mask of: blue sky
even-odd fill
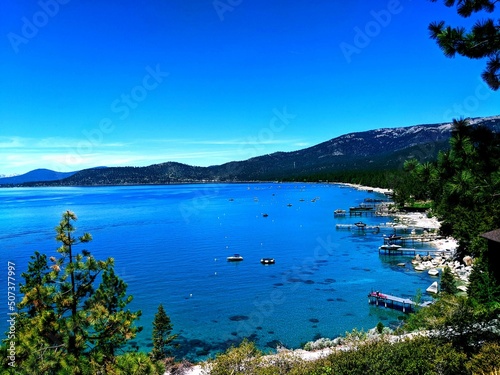
[[[110,0],[105,1],[51,0],[7,0],[0,5],[0,80],[0,174],[20,174],[36,168],[68,171],[97,166],[147,165],[169,161],[204,166],[275,152],[301,149],[347,133],[372,129],[451,121],[454,117],[499,115],[499,93],[491,92],[479,78],[486,62],[461,58],[447,59],[428,35],[427,26],[431,21],[445,20],[453,24],[467,25],[477,19],[465,20],[443,5],[425,0],[353,1],[315,0],[308,1],[272,0]]]

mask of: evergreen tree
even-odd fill
[[[153,331],[152,335],[153,341],[153,349],[151,354],[152,358],[157,360],[161,360],[165,358],[169,355],[171,346],[173,341],[177,338],[177,335],[171,335],[172,330],[173,326],[169,317],[166,313],[161,303],[159,306],[153,322]]]
[[[500,136],[481,126],[471,126],[467,119],[453,120],[452,136],[450,140],[450,149],[440,153],[436,162],[421,164],[414,160],[410,160],[405,163],[404,168],[406,175],[395,189],[396,196],[400,204],[413,196],[417,199],[433,199],[433,208],[442,221],[441,230],[442,234],[452,236],[459,240],[458,258],[471,254],[477,257],[486,251],[485,243],[477,240],[479,234],[498,228],[500,224],[500,164]]]
[[[457,293],[458,290],[455,284],[455,280],[450,268],[447,265],[443,270],[441,277],[440,288],[441,292],[444,293],[453,294]]]
[[[26,282],[19,287],[24,296],[18,307],[20,312],[17,319],[16,330],[17,339],[16,374],[79,374],[112,373],[116,350],[124,346],[127,341],[134,337],[139,329],[133,325],[141,313],[124,310],[132,297],[126,297],[126,284],[114,274],[112,257],[99,262],[86,250],[75,252],[74,246],[89,242],[93,238],[86,233],[79,237],[75,236],[73,222],[77,220],[76,215],[70,211],[66,211],[56,229],[57,234],[56,239],[63,244],[57,251],[61,255],[50,257],[50,267],[46,256],[36,252],[28,266],[28,270],[22,276]],[[98,278],[103,279],[95,290]]]
[[[464,27],[456,27],[446,26],[444,21],[434,22],[429,25],[429,30],[432,38],[436,40],[439,46],[443,51],[444,55],[448,57],[453,57],[457,54],[473,59],[487,58],[486,68],[482,74],[483,80],[488,84],[491,89],[496,90],[500,88],[500,21],[491,18],[477,21],[468,33]],[[458,14],[463,17],[468,18],[474,13],[484,12],[491,13],[495,11],[497,0],[444,0],[444,4],[448,7],[456,6]],[[438,0],[430,0],[435,2]]]
[[[480,258],[474,262],[474,266],[469,279],[468,296],[474,306],[482,305],[488,309],[495,310],[500,310],[500,288],[489,269],[486,259]]]

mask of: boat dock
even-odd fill
[[[386,308],[390,308],[394,309],[401,310],[405,313],[414,311],[415,307],[425,307],[431,304],[433,302],[426,302],[418,304],[412,300],[408,298],[403,298],[386,294],[383,294],[377,291],[375,292],[371,291],[368,295],[368,304],[374,304],[377,306],[382,305]]]
[[[427,235],[417,235],[403,236],[399,236],[395,239],[390,237],[385,237],[384,240],[384,244],[399,244],[403,246],[404,246],[411,243],[414,246],[415,242],[419,243],[430,242],[443,238],[442,236],[425,234]]]
[[[451,252],[447,250],[431,249],[425,249],[405,248],[401,247],[396,249],[397,248],[387,248],[382,245],[379,249],[379,254],[394,255],[415,255],[419,254],[424,255],[451,255]]]
[[[396,233],[399,231],[406,232],[410,231],[415,228],[404,226],[396,226],[384,223],[381,223],[377,225],[371,225],[359,226],[359,221],[358,223],[346,224],[336,224],[336,229],[342,229],[346,230],[357,229],[362,229],[374,231],[378,231],[383,230],[390,231]]]

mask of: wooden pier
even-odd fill
[[[394,296],[381,293],[377,291],[375,292],[370,292],[368,295],[368,304],[374,304],[377,306],[382,305],[386,308],[390,308],[400,310],[404,313],[408,313],[414,311],[416,307],[425,307],[431,304],[433,302],[426,302],[418,304],[411,299]]]
[[[416,243],[414,242],[420,243],[431,242],[442,238],[442,236],[435,235],[431,235],[427,234],[428,235],[417,235],[403,236],[399,236],[395,239],[390,237],[384,237],[384,244],[399,244],[403,246],[405,246],[408,244],[414,245]]]
[[[380,231],[381,227],[379,226],[371,226],[367,225],[363,226],[359,226],[355,224],[336,224],[336,229],[356,230],[361,230]]]
[[[447,255],[453,254],[447,250],[431,249],[425,248],[427,249],[405,248],[401,247],[396,249],[397,248],[386,248],[382,245],[379,249],[379,254],[394,255],[415,255],[419,254],[424,255],[440,255],[438,256]]]
[[[376,231],[383,230],[392,232],[393,234],[402,233],[409,233],[412,231],[417,231],[421,230],[420,228],[407,226],[395,225],[391,223],[381,223],[377,225],[367,225],[364,227],[358,227],[355,222],[351,224],[336,224],[336,229],[344,229],[348,230],[355,229],[362,229]],[[401,237],[415,242],[420,238],[425,236],[409,236],[405,237]],[[383,241],[390,241],[395,244],[398,241],[391,241],[388,235]],[[423,241],[426,242],[428,238],[433,239],[437,239],[437,237],[433,237],[428,235],[425,238],[427,239]]]

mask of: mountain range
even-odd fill
[[[4,185],[13,184],[13,185],[27,183],[25,182],[47,181],[51,181],[60,180],[69,177],[78,171],[70,172],[57,172],[52,170],[46,169],[36,169],[21,175],[12,176],[8,177],[0,177],[0,185]]]
[[[415,158],[422,162],[435,160],[439,151],[447,149],[451,133],[452,123],[439,123],[393,128],[386,128],[346,134],[308,148],[290,152],[277,152],[240,161],[235,161],[216,166],[202,167],[192,166],[175,162],[169,162],[142,167],[102,167],[82,170],[77,172],[60,173],[47,170],[36,170],[20,176],[5,178],[0,178],[0,185],[45,186],[85,186],[139,184],[158,184],[200,182],[224,182],[278,180],[296,180],[313,175],[319,176],[344,171],[393,170],[401,168],[405,160]],[[500,116],[469,119],[472,126],[482,125],[500,134]]]

